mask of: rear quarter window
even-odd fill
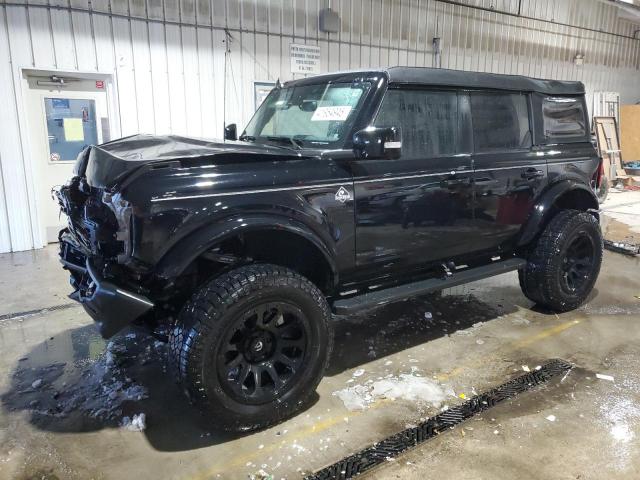
[[[542,107],[543,127],[544,135],[547,139],[561,141],[577,139],[577,138],[584,139],[587,133],[587,128],[582,98],[568,97],[553,97],[549,96],[542,99]]]

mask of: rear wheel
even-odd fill
[[[243,430],[261,428],[278,422],[304,407],[313,394],[322,376],[330,355],[332,340],[329,309],[326,300],[318,288],[305,278],[285,268],[272,265],[250,265],[224,274],[203,287],[184,308],[170,338],[172,356],[179,378],[190,397],[216,425],[228,430]]]
[[[596,218],[591,214],[574,210],[563,210],[554,217],[541,234],[529,255],[527,265],[519,273],[520,284],[523,292],[529,299],[544,307],[557,311],[568,311],[576,308],[586,300],[594,285],[600,270],[603,248],[602,234]]]
[[[609,189],[609,181],[605,175],[601,179],[600,185],[597,187],[596,192],[597,197],[600,204],[604,203],[608,195]]]

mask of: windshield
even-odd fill
[[[351,82],[349,83],[328,83],[297,86],[275,89],[270,93],[249,123],[240,139],[247,141],[288,143],[295,147],[334,144],[343,142],[354,121],[361,102],[363,101],[371,84],[362,82]]]

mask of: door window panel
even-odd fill
[[[523,94],[497,93],[472,93],[470,97],[474,140],[474,151],[479,152],[486,152],[517,148],[526,148],[532,146],[532,139],[530,129],[527,96]]]
[[[53,162],[62,161],[75,161],[76,157],[86,146],[99,143],[98,142],[95,100],[90,99],[52,98],[44,98],[47,131],[49,146],[49,160]]]
[[[586,134],[586,125],[583,107],[581,99],[569,97],[547,97],[543,99],[543,129],[547,138],[551,138],[564,139],[568,137],[584,137]]]
[[[442,92],[418,90],[389,90],[385,96],[374,124],[379,127],[397,127],[401,128],[402,144],[402,159],[413,159],[434,157],[456,153],[457,149],[457,127],[458,111],[457,94],[453,92]]]

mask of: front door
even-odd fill
[[[356,264],[364,276],[383,278],[400,270],[410,272],[437,262],[448,260],[466,251],[473,231],[473,213],[472,166],[470,153],[461,134],[461,102],[456,91],[413,89],[389,89],[385,96],[374,124],[381,127],[395,126],[401,128],[402,144],[402,157],[394,160],[355,160],[353,166],[356,207]]]
[[[77,156],[85,146],[102,143],[108,140],[109,132],[109,123],[107,113],[107,100],[103,82],[89,81],[78,81],[64,86],[56,87],[54,82],[39,80],[43,77],[29,78],[29,88],[27,98],[30,142],[36,176],[36,184],[39,215],[43,238],[49,243],[57,241],[58,232],[64,225],[57,202],[50,194],[53,187],[66,183],[72,176],[73,166]]]

